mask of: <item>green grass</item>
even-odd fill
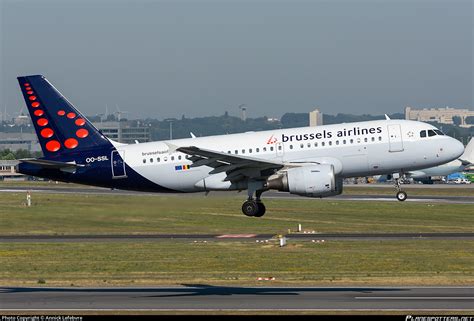
[[[304,229],[320,232],[472,232],[474,228],[473,206],[468,204],[428,204],[430,203],[345,201],[310,199],[266,199],[267,213],[263,218],[250,218],[243,215],[240,209],[242,201],[241,197],[203,197],[132,195],[98,195],[50,194],[34,193],[32,197],[33,206],[25,207],[25,194],[8,193],[0,196],[0,234],[140,234],[163,233],[285,233],[290,229],[294,230],[300,222]]]
[[[263,245],[251,242],[221,242],[199,243],[176,241],[130,243],[126,242],[106,243],[9,243],[0,245],[0,284],[12,286],[31,285],[62,286],[155,285],[197,284],[232,285],[360,285],[368,283],[374,285],[472,285],[474,281],[474,241],[385,241],[371,242],[329,241],[323,244],[307,242],[290,242],[288,246],[281,248],[274,244]],[[275,277],[275,281],[267,282],[257,281],[257,277]]]

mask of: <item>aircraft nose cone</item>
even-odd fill
[[[461,156],[464,152],[464,145],[459,141],[453,138],[452,138],[450,143],[449,146],[449,150],[450,150],[453,157],[457,158]]]

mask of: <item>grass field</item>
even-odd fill
[[[38,285],[53,286],[172,285],[181,284],[246,285],[474,285],[474,241],[456,240],[368,241],[328,241],[324,243],[298,242],[290,240],[289,245],[280,249],[275,243],[262,244],[252,241],[195,243],[186,241],[133,242],[4,243],[0,243],[0,282],[3,286]],[[199,196],[46,194],[32,193],[33,206],[25,207],[25,193],[0,193],[0,234],[140,234],[163,233],[284,233],[301,223],[304,229],[327,232],[474,232],[473,205],[458,204],[346,201],[307,199],[266,199],[267,214],[261,219],[245,217],[240,211],[243,196]],[[275,281],[267,282],[256,281],[256,277],[276,277]]]
[[[282,248],[273,243],[263,245],[250,242],[226,242],[196,243],[180,241],[131,243],[125,242],[110,243],[2,244],[0,248],[0,285],[90,286],[129,285],[225,284],[240,285],[361,285],[365,284],[380,285],[423,285],[465,285],[474,283],[474,241],[407,241],[361,242],[337,241],[320,244],[307,242],[295,243]],[[268,282],[256,281],[257,277],[274,277],[276,281]]]
[[[339,201],[328,199],[266,199],[267,213],[263,218],[250,218],[243,215],[240,209],[242,201],[241,197],[205,197],[130,195],[99,195],[49,194],[35,193],[32,197],[33,206],[25,207],[25,194],[7,193],[0,198],[0,234],[140,234],[163,233],[287,233],[288,229],[295,229],[300,222],[304,229],[320,232],[472,232],[474,228],[473,206],[468,204],[439,204],[399,202]]]

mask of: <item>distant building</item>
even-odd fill
[[[13,124],[14,122],[15,126],[30,126],[31,124],[30,117],[26,115],[21,114],[13,119]]]
[[[16,172],[15,168],[19,161],[15,160],[0,160],[0,180],[24,180],[27,178],[24,175]]]
[[[41,147],[39,144],[37,136],[35,133],[25,133],[11,132],[13,133],[5,132],[0,132],[0,150],[7,149],[14,151],[21,149],[27,150],[31,152],[36,152],[41,151]]]
[[[106,122],[94,122],[93,125],[98,129],[106,136],[111,139],[120,143],[133,144],[137,141],[141,143],[151,141],[151,135],[149,127],[143,126],[132,126],[131,122],[125,121],[118,122],[116,121],[108,121]]]
[[[469,127],[473,125],[466,124],[466,118],[470,116],[474,116],[474,111],[466,109],[459,109],[446,107],[444,108],[434,108],[414,109],[408,106],[405,109],[405,119],[410,120],[414,120],[428,122],[436,122],[444,124],[454,124],[453,117],[459,117],[461,120],[460,127]]]
[[[315,110],[310,112],[309,115],[309,126],[312,127],[319,126],[323,125],[323,114],[318,110],[320,109],[315,109]]]

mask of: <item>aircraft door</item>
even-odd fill
[[[125,151],[121,150],[117,151],[118,150],[113,150],[111,156],[111,157],[112,179],[119,179],[128,177],[126,175],[124,158]]]
[[[388,125],[389,145],[389,151],[392,152],[399,152],[404,150],[402,136],[401,130],[401,126],[398,124],[394,124],[392,125]]]

